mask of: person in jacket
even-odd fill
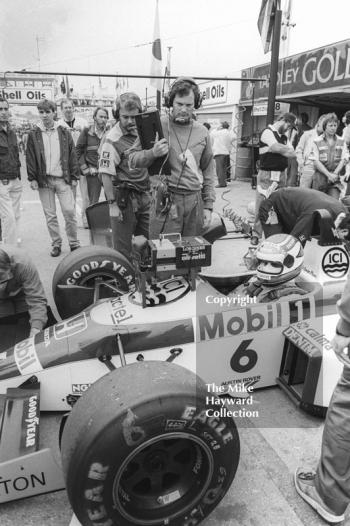
[[[344,520],[344,515],[350,501],[350,360],[349,356],[350,340],[350,280],[349,275],[341,299],[337,302],[338,313],[340,317],[336,326],[336,333],[331,343],[334,352],[339,360],[344,366],[342,374],[333,393],[328,410],[323,433],[320,459],[316,470],[310,467],[304,466],[297,468],[294,477],[294,484],[299,495],[324,519],[330,523],[338,523]]]
[[[349,239],[350,225],[350,216],[347,212],[345,205],[338,200],[330,196],[313,189],[289,187],[280,189],[272,193],[269,198],[263,201],[260,207],[258,214],[264,231],[265,237],[280,233],[290,234],[297,238],[303,244],[313,236],[320,233],[315,231],[317,227],[314,221],[314,214],[316,209],[326,209],[330,214],[334,222],[334,227],[333,234],[340,239]]]
[[[98,150],[102,139],[106,131],[106,127],[109,116],[106,108],[99,106],[94,111],[93,116],[94,124],[88,128],[84,128],[79,137],[76,146],[76,150],[81,172],[81,176],[86,178],[88,194],[88,206],[98,203],[102,186],[102,182],[98,176]]]
[[[20,202],[22,191],[22,185],[20,179],[20,166],[19,153],[16,134],[9,124],[9,104],[6,99],[0,98],[0,212],[1,230],[2,242],[15,245],[19,239],[19,234],[18,230],[20,214]]]
[[[37,270],[31,259],[28,257],[24,251],[10,245],[2,245],[0,250],[0,352],[1,352],[25,338],[33,336],[38,332],[44,328],[47,322],[47,302],[43,287]]]
[[[75,146],[81,133],[84,129],[89,128],[88,122],[83,118],[76,115],[73,100],[69,98],[63,98],[60,103],[62,118],[58,120],[58,125],[68,128],[70,130],[73,140]],[[79,185],[81,197],[81,209],[80,214],[83,227],[88,229],[88,225],[85,211],[89,203],[87,180],[83,177],[79,179]],[[73,190],[74,199],[76,200],[76,187]]]
[[[325,117],[325,115],[321,115],[313,129],[306,131],[302,134],[296,148],[296,153],[298,166],[299,182],[299,186],[303,188],[312,188],[312,182],[315,171],[314,164],[314,156],[313,152],[314,142],[323,132],[322,124]]]
[[[216,177],[215,165],[210,138],[208,131],[204,126],[193,119],[193,111],[201,106],[201,96],[197,83],[190,77],[180,77],[173,84],[168,95],[166,104],[170,110],[170,115],[161,117],[164,138],[156,141],[153,148],[148,150],[141,150],[140,142],[136,142],[129,155],[130,166],[134,168],[148,167],[159,157],[167,156],[170,166],[170,173],[166,174],[167,188],[169,198],[165,206],[158,207],[162,190],[156,190],[157,196],[152,203],[150,226],[150,235],[152,239],[158,237],[160,233],[180,233],[184,236],[200,235],[203,229],[210,224],[215,194],[214,186]]]
[[[257,245],[262,235],[262,228],[258,216],[261,203],[275,190],[286,186],[288,159],[297,157],[292,144],[287,141],[287,134],[291,128],[295,126],[296,116],[291,113],[285,113],[272,125],[270,125],[261,133],[259,147],[259,171],[257,177],[257,185],[255,209],[255,220],[253,230],[254,234],[251,241],[252,245]]]
[[[109,207],[113,240],[113,246],[129,259],[131,254],[131,240],[133,235],[142,235],[149,238],[149,218],[151,198],[149,174],[146,168],[131,169],[128,160],[128,152],[137,138],[137,131],[135,121],[135,116],[143,111],[141,101],[137,94],[132,92],[122,93],[117,99],[115,115],[118,121],[106,135],[100,148],[99,169]]]
[[[52,242],[51,256],[56,257],[60,255],[62,246],[62,239],[56,212],[56,206],[55,197],[58,197],[65,223],[66,233],[71,252],[81,246],[77,236],[77,224],[72,186],[76,186],[79,177],[78,172],[78,164],[73,139],[68,129],[60,126],[55,121],[56,104],[48,100],[42,100],[37,106],[41,121],[35,129],[29,133],[26,153],[27,173],[31,188],[38,191],[45,216],[48,229]]]
[[[337,199],[338,199],[342,190],[342,184],[340,180],[340,173],[347,162],[348,154],[345,141],[336,134],[339,123],[338,118],[335,113],[330,113],[325,116],[322,125],[323,132],[314,142],[314,149],[313,147],[315,172],[313,177],[312,188],[328,194]]]

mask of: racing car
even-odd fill
[[[321,409],[327,408],[330,393],[340,373],[341,366],[322,351],[329,345],[323,321],[328,316],[329,325],[334,324],[335,303],[343,287],[349,261],[346,249],[332,238],[332,245],[321,228],[321,236],[310,243],[310,257],[306,250],[303,271],[299,248],[293,255],[292,278],[299,277],[298,285],[268,301],[245,303],[240,287],[257,272],[250,267],[251,254],[248,250],[244,269],[234,273],[229,283],[225,273],[215,274],[211,259],[211,245],[203,238],[165,239],[136,246],[136,274],[126,259],[109,247],[89,247],[90,257],[83,248],[74,258],[86,260],[72,271],[64,259],[58,272],[65,275],[64,284],[56,277],[58,305],[67,306],[67,292],[82,293],[91,304],[81,311],[82,301],[71,307],[80,311],[3,353],[0,364],[0,387],[3,408],[0,446],[1,478],[9,483],[0,497],[0,503],[65,487],[73,509],[82,525],[198,525],[220,502],[234,479],[240,455],[237,420],[251,417],[249,401],[252,389],[275,385],[277,380],[303,407]],[[39,410],[71,411],[63,421],[60,433],[63,475],[50,450],[38,449]],[[213,244],[213,261],[221,256],[220,239]],[[245,408],[236,416],[236,400],[247,400]],[[248,239],[233,236],[237,254],[238,241],[247,249]],[[85,283],[76,284],[84,275],[89,277]],[[282,269],[284,259],[277,258]],[[220,245],[215,256],[215,243]],[[327,361],[327,376],[323,366]]]

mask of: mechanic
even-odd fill
[[[9,245],[2,245],[0,251],[0,352],[20,341],[30,336],[33,336],[45,327],[48,320],[47,311],[47,302],[43,287],[37,270],[33,263],[23,250],[17,248]]]
[[[268,199],[264,200],[261,204],[258,214],[266,238],[274,234],[283,232],[297,237],[303,245],[311,238],[311,235],[317,235],[316,226],[313,219],[315,210],[320,209],[325,209],[330,213],[333,219],[335,228],[333,234],[340,239],[350,239],[349,235],[350,229],[350,217],[345,206],[338,200],[326,194],[314,189],[289,187],[280,189],[272,193]]]
[[[261,203],[276,189],[286,186],[286,170],[288,166],[288,159],[297,157],[292,145],[288,142],[286,134],[291,128],[295,127],[296,117],[293,113],[285,113],[272,125],[270,125],[261,133],[259,147],[259,171],[257,177],[257,185],[255,211],[255,220],[253,230],[252,244],[257,245],[262,235],[262,228],[258,214]]]
[[[292,236],[287,234],[275,234],[262,242],[255,251],[255,259],[256,276],[250,279],[248,283],[242,285],[234,290],[231,294],[255,298],[260,303],[275,301],[284,296],[297,295],[304,295],[308,292],[301,288],[295,280],[301,272],[304,260],[304,250],[299,240]]]
[[[127,153],[138,137],[135,121],[135,115],[142,112],[142,105],[139,96],[131,91],[120,95],[116,102],[115,116],[118,121],[106,135],[100,150],[99,170],[109,206],[114,248],[118,250],[129,259],[131,252],[131,240],[133,235],[142,235],[149,238],[149,219],[151,199],[149,174],[147,168],[130,169]]]
[[[215,178],[215,166],[209,132],[204,126],[193,119],[193,111],[200,107],[202,98],[197,84],[191,77],[180,77],[174,82],[164,104],[170,109],[170,115],[161,117],[164,138],[156,141],[152,149],[140,151],[141,147],[140,142],[136,142],[129,156],[131,166],[138,167],[149,167],[156,158],[167,156],[170,166],[171,173],[167,174],[166,181],[158,185],[151,212],[151,238],[157,238],[160,233],[180,233],[185,236],[201,235],[203,228],[209,227],[215,196],[214,184]]]
[[[310,506],[315,509],[322,518],[331,523],[337,523],[344,520],[344,513],[350,501],[350,360],[349,356],[350,340],[350,278],[349,276],[342,296],[337,305],[340,318],[336,327],[336,333],[331,343],[336,356],[344,366],[342,374],[334,391],[328,410],[322,438],[321,456],[316,471],[307,467],[298,467],[295,473],[294,481],[297,492]]]

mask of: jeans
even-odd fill
[[[9,180],[5,186],[0,179],[0,213],[2,236],[2,241],[6,244],[16,244],[17,242],[19,221],[20,217],[20,202],[22,191],[22,185],[20,180],[17,178]]]
[[[229,155],[220,154],[214,156],[215,161],[216,165],[216,169],[218,180],[219,185],[222,186],[226,186],[227,182],[227,180],[230,176],[229,172],[228,171],[230,167],[230,159]]]
[[[67,237],[70,247],[78,247],[80,244],[77,238],[77,223],[74,198],[71,186],[65,182],[63,178],[57,177],[47,176],[47,186],[43,188],[39,188],[39,195],[45,216],[48,229],[52,242],[52,246],[62,247],[62,240],[56,212],[56,203],[55,196],[57,195],[65,222],[65,228]]]
[[[113,241],[113,247],[117,250],[121,252],[124,256],[130,260],[131,252],[131,241],[133,235],[144,235],[148,240],[149,234],[149,228],[150,206],[151,200],[149,192],[132,192],[129,196],[126,208],[122,210],[123,218],[121,221],[119,218],[111,217],[111,222]]]
[[[87,184],[88,196],[88,206],[90,206],[98,202],[99,200],[100,195],[102,187],[102,184],[97,174],[95,175],[87,175],[85,176]],[[80,177],[83,178],[83,176]],[[86,206],[85,209],[86,211]]]
[[[350,367],[345,366],[341,377],[334,391],[329,407],[323,433],[321,456],[317,470],[315,482],[316,488],[322,499],[335,513],[342,514],[345,510],[350,501]]]
[[[81,213],[82,223],[84,227],[87,226],[86,209],[89,205],[88,184],[85,176],[80,176],[79,183],[80,190],[82,202],[81,209]]]

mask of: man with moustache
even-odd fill
[[[131,240],[133,235],[144,235],[147,239],[149,235],[149,213],[151,200],[149,174],[146,168],[131,169],[128,160],[128,153],[137,138],[137,131],[135,121],[135,116],[143,111],[141,101],[137,94],[132,92],[127,92],[117,97],[115,115],[117,122],[110,131],[106,134],[105,139],[100,149],[99,170],[108,203],[111,223],[114,248],[130,259],[131,251]]]
[[[169,197],[167,205],[163,207],[156,206],[160,199],[155,198],[151,213],[151,237],[156,238],[161,233],[180,233],[184,236],[200,235],[203,229],[210,224],[215,194],[214,186],[215,176],[215,166],[210,137],[207,128],[193,119],[193,111],[200,107],[202,98],[197,83],[190,77],[180,77],[172,85],[165,104],[170,110],[169,115],[161,118],[164,138],[156,141],[152,149],[142,151],[140,143],[135,143],[134,147],[129,156],[131,167],[149,167],[157,158],[167,156],[170,167],[170,174],[165,174]]]
[[[257,245],[262,235],[262,227],[258,216],[260,207],[263,201],[269,197],[271,193],[277,189],[285,187],[287,182],[287,177],[286,170],[288,166],[288,160],[297,157],[292,144],[288,141],[286,133],[295,126],[296,120],[296,116],[291,113],[285,113],[273,124],[269,126],[261,133],[259,147],[259,161],[260,165],[259,172],[257,176],[257,185],[255,209],[255,220],[253,228],[253,236],[251,242],[253,245]]]

